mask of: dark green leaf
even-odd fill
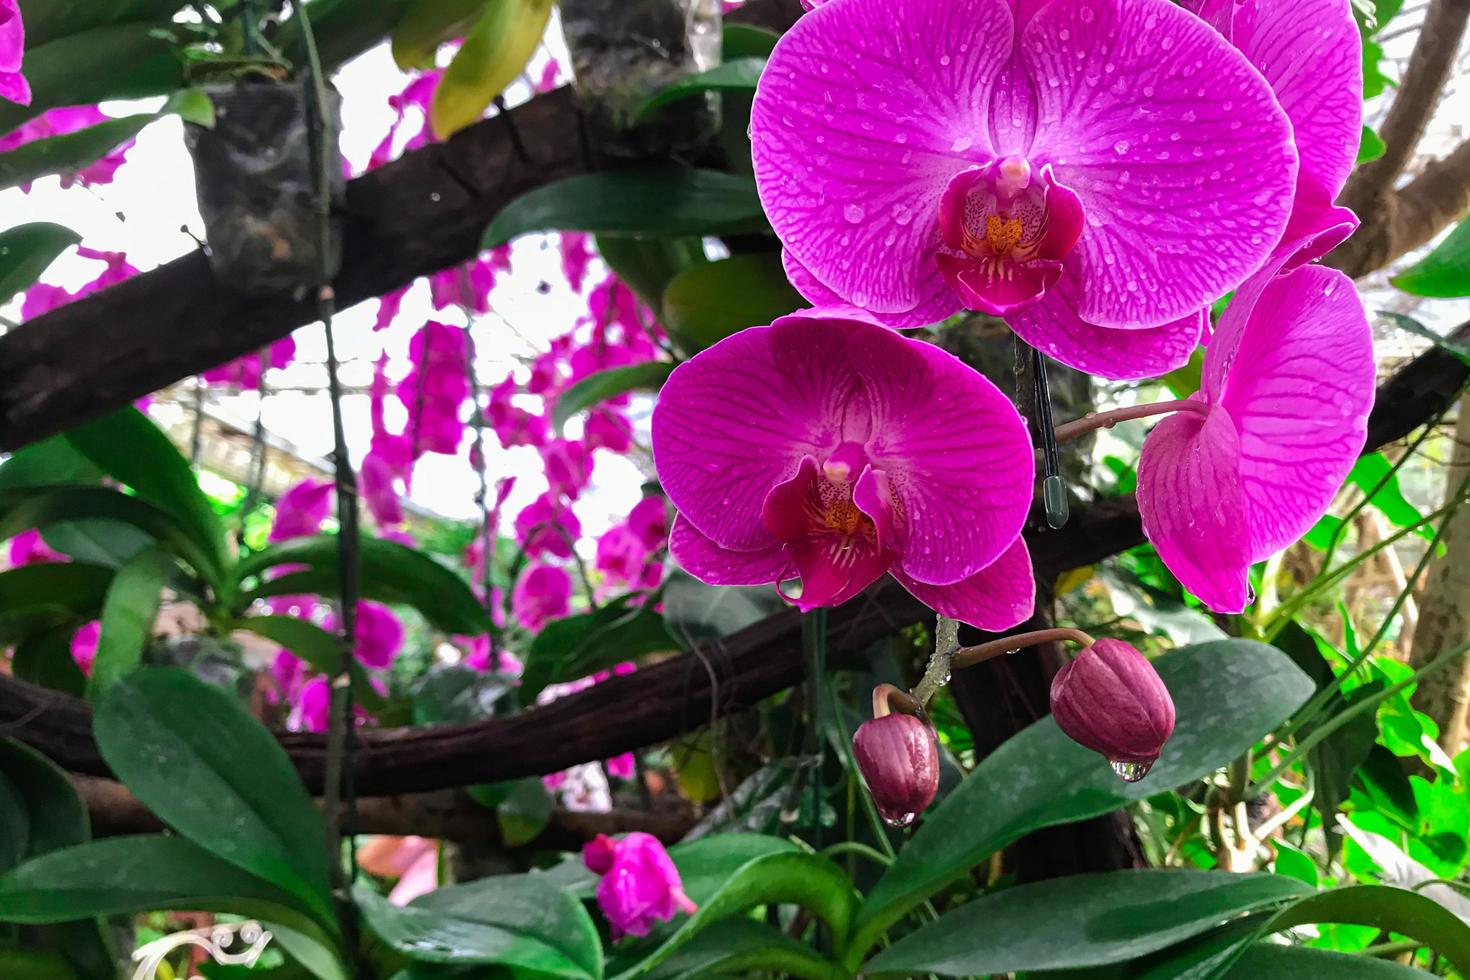
[[[69,228],[49,222],[36,222],[16,226],[0,233],[0,303],[7,302],[17,294],[28,289],[62,252],[80,242],[80,236]]]
[[[0,872],[7,871],[20,863],[28,851],[30,838],[30,812],[19,788],[14,785],[0,768]]]
[[[526,657],[521,683],[522,702],[528,703],[549,684],[571,680],[646,654],[678,649],[678,643],[669,635],[661,617],[646,606],[630,607],[624,597],[605,604],[594,612],[564,618],[548,623],[532,642]]]
[[[137,668],[152,633],[161,603],[164,581],[169,565],[169,556],[159,549],[150,547],[117,572],[108,591],[101,617],[101,629],[91,677],[88,684],[88,698],[95,702],[100,694],[119,679]]]
[[[771,53],[780,37],[776,32],[746,24],[728,23],[723,27],[722,42],[722,60],[726,62],[748,57],[767,58]]]
[[[1176,703],[1178,726],[1148,778],[1130,785],[1117,779],[1103,759],[1066,738],[1049,717],[1032,725],[987,757],[926,819],[870,894],[858,919],[864,946],[910,909],[1006,844],[1038,828],[1099,815],[1214,771],[1240,755],[1262,735],[1280,724],[1313,693],[1311,681],[1280,650],[1248,640],[1223,640],[1177,650],[1153,661]]]
[[[745,975],[754,972],[810,976],[832,971],[833,966],[805,944],[768,925],[746,918],[735,917],[713,924],[692,939],[649,974],[650,980],[681,980],[717,972]]]
[[[495,218],[482,238],[482,248],[493,248],[524,234],[557,230],[574,230],[598,233],[667,236],[710,235],[763,230],[768,227],[752,180],[712,170],[664,168],[593,173],[571,177],[534,190],[511,202]]]
[[[482,720],[505,710],[503,706],[514,703],[514,699],[506,697],[516,690],[518,679],[509,673],[487,672],[464,666],[435,667],[419,679],[413,689],[412,722],[418,725],[459,724]]]
[[[627,236],[605,235],[596,239],[597,251],[620,281],[632,289],[641,301],[653,311],[657,320],[662,320],[661,302],[666,285],[680,272],[706,262],[703,240],[699,238],[667,238],[645,239]]]
[[[1355,163],[1361,164],[1373,161],[1383,156],[1386,150],[1386,146],[1375,130],[1365,125],[1362,129],[1360,144]]]
[[[33,48],[55,39],[99,27],[131,21],[168,19],[181,8],[181,0],[20,0],[19,5],[27,36],[27,43]]]
[[[508,846],[517,847],[530,843],[545,829],[550,820],[554,807],[553,799],[540,778],[532,777],[514,782],[496,807],[496,816],[503,842]]]
[[[721,833],[669,847],[669,853],[680,873],[686,893],[697,903],[702,904],[714,897],[736,870],[757,859],[772,855],[796,853],[801,849],[785,838],[755,833]]]
[[[686,646],[720,639],[778,612],[786,608],[786,604],[773,589],[765,587],[723,587],[706,585],[686,573],[676,570],[663,586],[663,614],[667,630]]]
[[[1094,966],[1134,959],[1206,932],[1242,914],[1283,904],[1313,890],[1297,880],[1275,875],[1173,870],[1125,871],[1078,875],[1007,889],[976,899],[907,935],[866,963],[864,975],[973,975]]]
[[[7,614],[28,607],[60,608],[69,616],[81,622],[97,618],[114,574],[111,569],[76,562],[70,563],[38,563],[20,566],[0,572],[0,614]],[[0,530],[0,540],[11,535]]]
[[[276,643],[319,671],[329,675],[335,675],[340,665],[342,646],[340,638],[309,621],[293,616],[248,616],[230,623],[233,628],[254,633]],[[361,665],[354,658],[351,662],[352,683],[356,700],[370,713],[375,714],[382,710],[386,702],[373,686]]]
[[[448,964],[495,964],[552,976],[595,979],[602,977],[602,953],[595,926],[580,902],[532,875],[494,876],[466,885],[435,890],[404,908],[395,908],[370,889],[360,888],[355,892],[368,927],[390,946],[415,960]]]
[[[313,0],[310,17],[324,67],[331,70],[383,40],[399,22],[407,9],[409,0]],[[293,17],[282,26],[278,42],[289,58],[299,64],[306,59],[298,20]]]
[[[1426,256],[1409,269],[1390,280],[1392,284],[1404,291],[1415,295],[1443,298],[1470,296],[1470,219],[1466,219],[1454,228],[1447,237]]]
[[[1412,317],[1389,310],[1378,310],[1379,315],[1389,320],[1401,329],[1429,341],[1436,346],[1453,354],[1466,363],[1470,363],[1470,346],[1433,331]]]
[[[664,324],[671,337],[685,354],[693,354],[742,329],[767,324],[808,304],[787,281],[778,253],[760,253],[739,256],[694,267],[678,275],[669,283],[663,298]]]
[[[9,980],[77,980],[77,975],[64,958],[57,954],[39,949],[5,945],[0,945],[0,975]]]
[[[1406,830],[1415,830],[1419,824],[1419,814],[1412,786],[1401,762],[1393,752],[1381,745],[1374,745],[1364,763],[1359,767],[1358,774],[1369,797],[1380,814],[1397,822]]]
[[[670,102],[693,95],[713,91],[754,92],[766,62],[764,57],[746,57],[727,61],[713,68],[696,74],[685,76],[654,94],[639,107],[637,116],[645,119]]]
[[[580,380],[565,391],[558,397],[552,412],[552,425],[559,431],[571,417],[616,396],[633,391],[656,392],[676,366],[666,361],[649,361],[638,364],[599,371]]]
[[[1241,958],[1225,976],[1229,980],[1306,980],[1310,978],[1329,978],[1333,980],[1425,980],[1432,975],[1423,971],[1393,962],[1370,957],[1309,948],[1271,944],[1259,944],[1248,949]]]
[[[212,558],[211,570],[220,578],[227,563],[223,524],[203,492],[189,463],[160,428],[136,408],[130,407],[71,429],[65,435],[74,447],[102,470],[133,489],[139,497],[154,504],[173,515],[189,532],[197,547]]]
[[[72,656],[71,645],[77,626],[63,615],[64,624],[52,626],[31,632],[16,646],[11,664],[12,673],[16,678],[80,698],[85,695],[87,679]]]
[[[30,833],[26,856],[33,857],[86,841],[90,835],[88,812],[78,796],[67,773],[30,747],[10,739],[0,740],[0,770],[8,779],[11,786],[19,792],[29,815]]]
[[[1329,859],[1335,857],[1341,838],[1336,821],[1339,806],[1347,798],[1355,770],[1366,761],[1378,733],[1377,722],[1373,712],[1364,711],[1337,730],[1308,753],[1308,764],[1312,772],[1314,789],[1313,805],[1319,812],[1326,835]],[[1333,717],[1378,694],[1386,685],[1381,679],[1354,689],[1344,698],[1334,703]],[[1303,725],[1300,737],[1307,738],[1318,725]]]
[[[321,818],[276,739],[231,696],[180,669],[151,666],[119,680],[103,694],[95,714],[94,729],[101,754],[123,783],[169,826],[226,861],[286,890],[324,922],[331,922],[326,855]]]
[[[1305,924],[1318,923],[1349,923],[1374,927],[1409,937],[1432,947],[1464,973],[1470,973],[1470,925],[1434,901],[1416,892],[1382,885],[1367,885],[1339,888],[1315,894],[1277,913],[1261,930],[1263,935]]]
[[[489,618],[478,598],[457,574],[422,553],[392,541],[369,537],[360,538],[361,597],[414,607],[436,627],[453,634],[480,635],[490,628]],[[338,589],[338,541],[334,534],[283,541],[251,556],[238,565],[236,573],[239,583],[279,564],[302,564],[310,566],[310,571],[293,573],[262,582],[241,599],[244,607],[257,598],[273,595],[307,593],[336,596]]]

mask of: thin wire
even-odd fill
[[[1052,529],[1061,529],[1069,520],[1069,510],[1065,484],[1062,477],[1060,459],[1053,419],[1052,404],[1045,356],[1038,350],[1032,347],[1032,367],[1035,399],[1044,463],[1044,476],[1042,484],[1043,509],[1047,523]]]

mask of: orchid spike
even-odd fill
[[[730,336],[676,368],[662,390],[652,418],[653,451],[661,485],[678,511],[671,538],[671,554],[693,576],[715,585],[760,584],[801,577],[801,593],[794,601],[803,609],[842,604],[888,571],[919,599],[944,614],[992,631],[1012,626],[1031,615],[1034,593],[1029,555],[1019,535],[1031,501],[1034,466],[1028,431],[1014,407],[989,381],[944,351],[859,320],[795,315]]]

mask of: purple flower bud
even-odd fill
[[[922,720],[909,714],[893,713],[872,719],[860,726],[854,736],[853,745],[858,767],[883,819],[893,826],[907,826],[933,802],[938,787],[939,771],[936,739],[932,728]]]
[[[1105,756],[1120,777],[1129,782],[1141,780],[1148,772],[1175,727],[1175,709],[1167,688],[1149,661],[1131,645],[1115,639],[1103,638],[1084,650],[1056,674],[1051,687],[1050,700],[1052,713],[1061,729],[1076,742]]]

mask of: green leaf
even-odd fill
[[[1439,904],[1419,893],[1383,885],[1366,885],[1339,888],[1317,893],[1277,913],[1261,929],[1261,936],[1300,925],[1316,923],[1349,923],[1373,927],[1409,937],[1432,947],[1452,963],[1462,973],[1470,973],[1470,925]]]
[[[98,27],[138,20],[170,18],[181,6],[180,0],[20,0],[19,5],[26,32],[28,45],[33,48],[52,40]]]
[[[667,285],[677,274],[693,266],[707,262],[703,240],[697,237],[644,239],[617,235],[603,235],[596,238],[596,250],[620,281],[632,289],[641,301],[653,311],[657,320],[662,321],[662,296]]]
[[[77,975],[65,959],[57,954],[41,949],[4,945],[0,945],[0,975],[9,980],[78,980]]]
[[[12,227],[0,233],[0,303],[7,302],[17,294],[29,289],[63,251],[80,243],[80,235],[65,226],[48,222],[35,222]],[[5,155],[0,155],[0,163],[5,159]]]
[[[595,926],[580,902],[532,875],[506,875],[436,890],[399,909],[393,906],[372,890],[361,886],[354,892],[367,925],[383,942],[416,961],[447,964],[492,964],[554,976],[598,980],[602,975],[602,951]]]
[[[601,172],[570,177],[536,189],[512,201],[494,219],[482,238],[482,249],[494,248],[520,235],[557,230],[587,231],[602,234],[669,236],[710,235],[764,230],[768,227],[752,180],[717,171],[677,168]]]
[[[96,656],[87,689],[89,700],[95,701],[109,686],[138,667],[152,632],[161,604],[164,581],[169,565],[168,555],[157,548],[149,548],[119,570],[112,580],[103,609]]]
[[[30,830],[26,856],[36,857],[64,847],[82,843],[91,836],[88,813],[66,772],[35,750],[13,739],[0,740],[0,771],[22,798],[29,817]]]
[[[326,848],[320,816],[279,744],[232,696],[177,668],[149,667],[121,679],[104,692],[95,712],[94,728],[101,755],[123,783],[167,825],[224,860],[287,891],[324,923],[332,921],[327,875]]]
[[[728,62],[743,58],[768,58],[780,37],[776,32],[750,25],[735,23],[728,23],[724,25],[722,36],[722,60]]]
[[[111,569],[75,562],[68,563],[48,562],[20,566],[0,572],[0,617],[30,607],[61,610],[67,617],[79,621],[86,621],[97,618],[114,574]],[[13,535],[0,531],[0,540]]]
[[[1184,784],[1222,767],[1291,715],[1313,693],[1313,682],[1279,650],[1250,640],[1222,640],[1179,649],[1153,661],[1176,703],[1177,727],[1149,776],[1132,785],[1118,780],[1103,759],[1066,738],[1050,717],[1031,725],[988,756],[926,819],[867,898],[859,918],[860,940],[853,949],[860,952],[903,914],[1007,844],[1039,828],[1098,816],[1158,792],[1160,788]]]
[[[739,256],[694,267],[678,275],[669,283],[663,298],[664,323],[669,334],[686,354],[693,354],[740,330],[753,326],[765,325],[808,304],[787,281],[778,253],[759,253]]]
[[[550,821],[554,807],[554,801],[540,778],[531,777],[515,781],[496,807],[496,817],[504,845],[512,847],[524,846],[538,837]]]
[[[692,939],[649,974],[650,980],[679,980],[716,973],[746,975],[757,972],[800,977],[831,977],[835,966],[805,945],[773,927],[752,919],[736,917],[713,924]]]
[[[72,656],[71,645],[77,626],[69,622],[65,625],[50,626],[30,633],[16,646],[11,663],[11,671],[16,678],[79,698],[85,695],[87,679]]]
[[[470,667],[445,665],[432,668],[415,682],[413,689],[412,722],[417,725],[460,724],[477,721],[494,716],[501,706],[515,701],[510,696],[519,684],[517,678],[507,673],[482,671]]]
[[[1430,253],[1409,269],[1390,280],[1392,284],[1405,292],[1422,296],[1445,298],[1470,296],[1470,218],[1462,221]]]
[[[801,848],[785,838],[753,833],[720,833],[680,843],[668,849],[670,856],[680,873],[686,893],[699,905],[714,897],[736,870],[757,859],[772,855],[799,853]]]
[[[633,365],[608,369],[587,376],[570,387],[558,397],[552,412],[552,425],[559,431],[572,416],[596,406],[609,399],[631,391],[657,392],[676,365],[663,361],[650,361]]]
[[[521,681],[522,703],[530,703],[547,685],[577,678],[648,653],[676,650],[679,644],[668,633],[661,617],[646,606],[630,607],[626,596],[607,602],[596,611],[549,622],[533,640],[526,656]]]
[[[310,18],[324,68],[331,71],[356,55],[374,46],[388,36],[405,14],[410,0],[312,0]],[[299,22],[293,17],[280,27],[277,43],[291,61],[300,64],[307,59]]]
[[[342,647],[340,638],[309,621],[291,616],[278,615],[246,617],[231,621],[230,628],[252,632],[276,643],[321,672],[334,677],[340,666]],[[355,698],[369,713],[377,714],[387,703],[372,685],[366,672],[354,658],[351,663],[352,682]]]
[[[687,646],[717,640],[736,632],[786,608],[786,604],[773,589],[762,587],[710,586],[679,570],[675,570],[663,586],[663,614],[667,630]]]
[[[1405,498],[1392,464],[1383,453],[1375,452],[1359,457],[1346,479],[1366,494],[1373,493],[1369,503],[1382,514],[1395,527],[1403,528],[1423,525],[1424,518],[1420,510]],[[1424,537],[1432,539],[1434,533],[1423,527]]]
[[[437,137],[444,139],[479,120],[491,103],[522,71],[544,36],[552,5],[551,0],[483,0],[478,18],[464,34],[464,40],[434,90],[429,110],[431,127]]]
[[[1245,874],[1169,869],[1083,874],[1007,889],[975,899],[908,934],[864,964],[865,976],[933,973],[948,976],[1087,967],[1134,959],[1208,931],[1240,915],[1281,904],[1311,891],[1310,887],[1294,879],[1268,874]]]
[[[361,597],[414,607],[437,628],[452,634],[479,635],[492,628],[487,614],[479,600],[458,575],[425,554],[392,541],[364,536],[360,538],[361,576]],[[242,609],[258,598],[275,595],[306,593],[335,596],[338,591],[338,540],[336,535],[320,535],[276,543],[238,563],[235,574],[239,583],[274,566],[284,564],[305,564],[310,570],[290,573],[259,584],[240,599]]]
[[[1355,163],[1361,164],[1373,161],[1383,156],[1386,151],[1386,147],[1383,141],[1376,131],[1365,125],[1362,128],[1360,143]]]
[[[0,872],[7,871],[20,863],[27,853],[30,837],[30,812],[20,791],[0,769]]]
[[[217,584],[223,577],[223,570],[228,565],[223,524],[199,486],[197,478],[188,461],[160,428],[136,408],[129,407],[112,414],[83,424],[65,433],[67,440],[101,470],[133,489],[139,497],[172,514],[189,533],[196,546],[211,559],[211,568],[198,570]]]
[[[1379,315],[1389,320],[1401,329],[1429,341],[1436,346],[1453,354],[1466,363],[1470,363],[1470,346],[1435,332],[1412,317],[1389,310],[1378,310]]]
[[[797,851],[757,857],[736,869],[712,897],[698,902],[699,910],[682,923],[678,929],[654,951],[634,966],[618,975],[617,980],[626,980],[646,976],[706,928],[755,905],[776,904],[795,904],[810,911],[825,922],[831,930],[836,949],[844,947],[857,905],[857,895],[845,873],[827,857],[806,852]]]
[[[1259,944],[1248,949],[1241,958],[1225,976],[1229,980],[1303,980],[1307,978],[1330,978],[1334,980],[1424,980],[1432,975],[1423,971],[1390,961],[1317,949],[1273,944]]]
[[[1320,878],[1315,861],[1307,854],[1281,840],[1273,840],[1272,845],[1275,851],[1274,872],[1300,881],[1314,888],[1318,886]]]
[[[764,57],[746,57],[727,61],[711,69],[681,78],[652,95],[638,108],[636,116],[645,120],[666,104],[692,95],[715,91],[741,92],[754,93],[766,63]]]
[[[431,67],[438,49],[444,42],[463,36],[479,17],[486,7],[486,0],[406,0],[406,9],[393,31],[391,48],[394,59],[400,69],[407,71],[418,68]]]

